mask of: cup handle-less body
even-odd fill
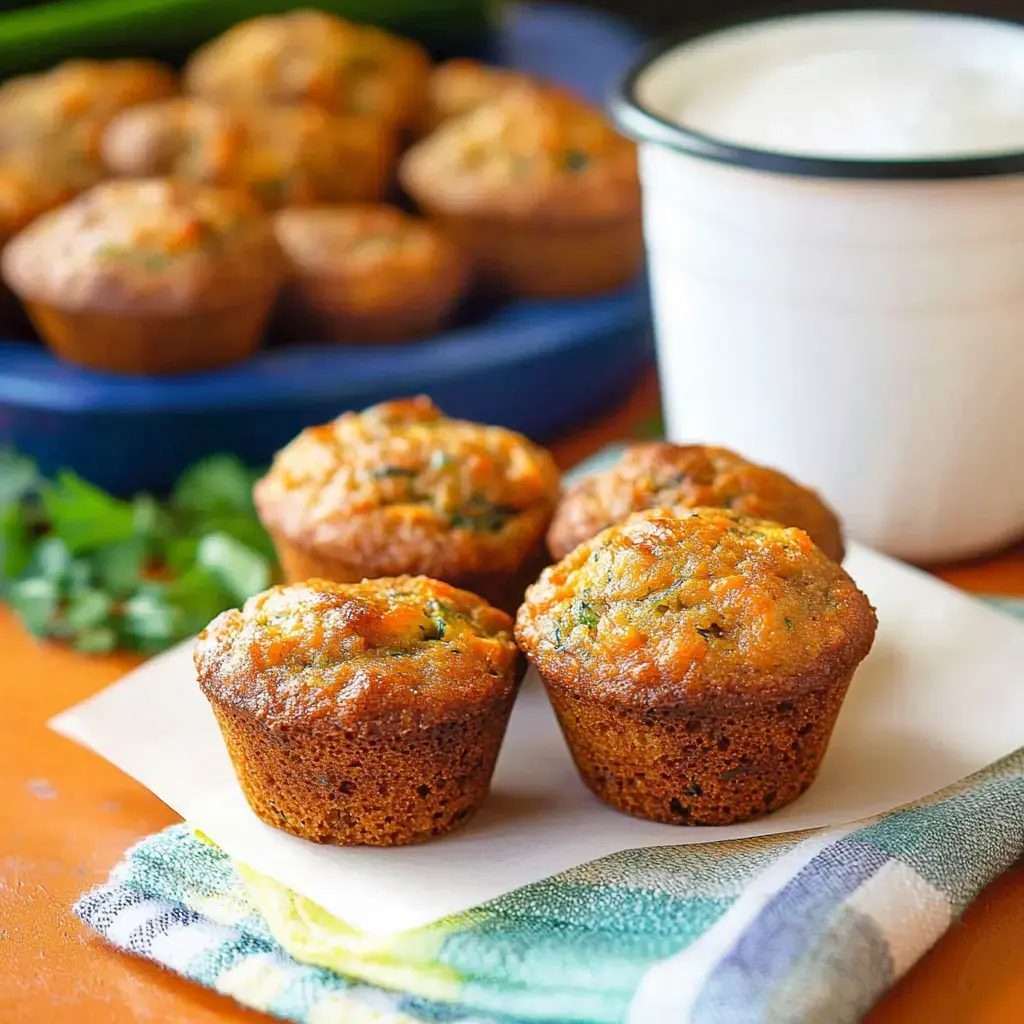
[[[780,175],[715,163],[651,143],[641,145],[645,222],[663,393],[669,437],[728,445],[816,487],[839,509],[853,537],[900,557],[922,562],[969,556],[1013,540],[1024,528],[1024,175],[942,181],[861,181]]]

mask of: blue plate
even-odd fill
[[[642,280],[626,290],[596,299],[506,304],[473,324],[426,340],[384,347],[289,346],[263,350],[244,364],[214,372],[162,378],[141,378],[87,371],[60,362],[38,343],[0,340],[0,441],[36,457],[47,473],[66,466],[115,493],[166,490],[185,465],[212,451],[234,451],[252,464],[262,464],[305,425],[326,421],[343,411],[401,395],[428,393],[448,414],[504,425],[541,439],[564,429],[622,393],[651,358],[647,288]],[[640,37],[617,20],[568,6],[520,4],[506,9],[494,40],[494,59],[570,86],[598,100],[636,55]]]

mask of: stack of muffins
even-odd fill
[[[320,843],[389,845],[416,842],[444,834],[468,818],[484,801],[527,656],[538,670],[584,784],[619,811],[665,823],[721,825],[750,819],[780,808],[803,792],[815,778],[853,672],[871,648],[876,624],[872,606],[840,566],[844,548],[838,520],[812,491],[723,449],[660,443],[633,447],[612,468],[560,494],[558,473],[550,454],[510,430],[448,419],[425,397],[386,403],[305,431],[280,453],[254,493],[258,512],[278,547],[285,583],[218,617],[199,638],[195,655],[200,685],[212,706],[252,810],[269,824]]]
[[[591,295],[625,284],[637,271],[642,253],[636,156],[633,144],[618,136],[600,111],[574,96],[511,71],[460,59],[434,68],[418,43],[319,11],[303,10],[243,22],[194,53],[179,80],[168,68],[146,61],[73,62],[0,88],[0,183],[7,183],[0,220],[1,241],[17,235],[3,256],[3,276],[57,355],[90,368],[135,373],[172,373],[223,366],[246,357],[259,344],[276,303],[275,323],[304,340],[365,343],[405,340],[430,333],[449,320],[471,285],[501,298]],[[252,236],[271,234],[278,254],[261,245],[251,253],[248,281],[226,268]],[[207,328],[244,308],[261,314],[243,316],[229,338]],[[239,236],[221,226],[239,211],[239,194],[250,201]],[[398,186],[425,218],[383,202],[399,196]]]

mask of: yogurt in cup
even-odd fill
[[[841,514],[853,538],[919,563],[972,556],[1024,535],[1024,27],[986,19],[940,14],[874,11],[803,15],[752,23],[662,48],[632,70],[612,102],[618,124],[639,140],[645,230],[667,430],[671,439],[727,445],[815,487]]]

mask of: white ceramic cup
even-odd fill
[[[736,146],[682,127],[674,120],[682,97],[698,85],[705,66],[732,45],[753,45],[759,32],[801,31],[813,21],[886,15],[810,15],[764,22],[663,49],[633,70],[612,103],[619,125],[639,139],[644,216],[667,433],[672,440],[720,444],[783,470],[818,490],[838,510],[853,538],[918,563],[967,557],[1007,543],[1024,534],[1024,152],[921,160],[869,160],[791,155]],[[915,19],[923,47],[930,42],[1016,46],[1024,62],[1024,27],[949,15],[901,14],[894,18]]]

